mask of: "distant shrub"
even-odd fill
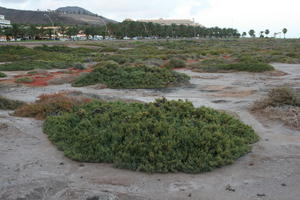
[[[100,49],[100,52],[114,52],[118,51],[118,49],[114,47],[104,47]]]
[[[6,77],[7,75],[5,73],[1,72],[0,73],[0,78]]]
[[[18,78],[14,81],[17,83],[30,83],[35,82],[33,81],[35,80],[30,77],[20,77],[22,78]]]
[[[174,58],[170,59],[170,60],[166,66],[168,66],[166,67],[170,69],[177,68],[182,68],[186,67],[186,64],[183,60],[175,58]]]
[[[107,61],[111,60],[118,63],[118,64],[122,64],[129,63],[132,61],[133,61],[133,59],[125,56],[123,55],[103,55],[101,59],[102,60]]]
[[[84,65],[80,63],[75,63],[73,66],[73,68],[81,70],[85,69]]]
[[[38,97],[39,98],[36,102],[28,104],[26,104],[20,107],[15,111],[14,115],[21,117],[33,117],[39,119],[44,119],[48,116],[51,116],[58,115],[63,112],[69,111],[73,110],[72,109],[75,105],[79,105],[87,100],[81,100],[83,101],[68,96],[64,93],[56,93],[54,94],[45,94]]]
[[[250,144],[256,142],[258,138],[253,129],[229,115],[206,107],[196,108],[190,102],[178,101],[168,101],[164,98],[151,103],[144,104],[140,103],[100,102],[95,101],[75,108],[71,111],[58,116],[52,116],[47,118],[43,126],[44,131],[52,142],[70,158],[78,161],[91,162],[98,162],[113,163],[116,167],[148,172],[175,172],[198,173],[212,170],[212,169],[233,163],[233,161],[247,153],[251,149]]]
[[[0,109],[5,110],[13,110],[25,104],[24,103],[24,102],[19,101],[15,100],[8,99],[4,97],[0,96]]]
[[[274,69],[271,65],[257,61],[253,60],[243,60],[236,63],[223,64],[219,64],[203,66],[201,69],[205,71],[209,71],[212,72],[220,70],[227,70],[240,71],[257,72],[261,72],[274,70]]]
[[[33,49],[38,50],[39,50],[51,52],[60,52],[67,53],[72,52],[73,48],[68,47],[64,46],[60,46],[56,45],[52,46],[42,45],[44,46],[38,46]]]
[[[55,62],[37,61],[16,61],[18,62],[9,63],[0,65],[0,70],[7,71],[24,71],[38,69],[63,69],[68,68],[72,66],[72,63],[68,62]]]
[[[188,82],[189,78],[187,75],[166,69],[156,67],[138,66],[120,66],[114,62],[109,62],[111,63],[102,64],[95,66],[94,70],[90,73],[82,76],[77,79],[72,85],[78,87],[100,83],[107,85],[110,88],[162,88],[170,86],[174,86],[180,84]]]

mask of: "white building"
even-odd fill
[[[148,23],[150,22],[159,24],[164,25],[170,25],[174,24],[178,25],[195,26],[203,26],[197,23],[196,24],[194,20],[186,19],[165,19],[161,18],[159,19],[154,19],[142,20],[138,20],[136,21]]]
[[[11,25],[11,24],[10,20],[6,20],[4,15],[0,15],[0,28],[5,27],[10,27]]]

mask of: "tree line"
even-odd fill
[[[267,29],[264,31],[260,31],[259,34],[260,34],[259,37],[261,38],[268,37],[270,33],[270,31],[271,30]],[[250,37],[251,37],[255,38],[256,36],[256,34],[254,30],[252,28],[248,33]],[[284,35],[284,39],[288,30],[285,28],[284,29],[283,27],[282,32]],[[246,37],[247,35],[246,31],[245,33],[244,31],[242,34],[242,37]],[[280,32],[276,33],[275,31],[274,33],[274,37],[277,37],[275,36],[282,33]]]
[[[134,37],[150,37],[165,38],[169,37],[176,38],[189,37],[187,38],[196,37],[222,38],[235,37],[241,37],[237,29],[229,28],[222,28],[216,27],[208,28],[200,26],[196,26],[178,25],[174,24],[170,25],[164,25],[153,23],[138,22],[132,21],[124,21],[121,23],[109,23],[102,26],[69,26],[59,25],[59,30],[49,29],[45,29],[44,26],[31,25],[13,24],[11,27],[1,28],[0,33],[1,35],[5,35],[8,39],[9,37],[16,38],[40,39],[46,37],[51,38],[59,33],[68,37],[76,35],[80,32],[84,33],[88,36],[92,36],[99,35],[113,37],[120,39],[127,37],[133,38]]]

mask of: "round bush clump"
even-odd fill
[[[115,62],[111,61],[104,64],[100,64],[95,67],[93,71],[80,77],[76,79],[72,86],[76,87],[80,87],[99,83],[107,85],[109,88],[124,89],[140,89],[138,88],[148,89],[163,88],[171,86],[175,86],[189,82],[190,77],[182,73],[175,72],[168,69],[156,67],[150,67],[142,65],[140,66],[122,66]]]
[[[233,163],[236,159],[246,154],[251,148],[250,144],[256,142],[258,138],[253,129],[228,114],[205,107],[195,108],[190,102],[182,101],[169,101],[165,99],[159,99],[152,103],[143,104],[139,103],[107,102],[94,101],[75,108],[70,112],[65,113],[59,116],[52,116],[47,118],[44,124],[43,129],[51,141],[70,158],[78,161],[91,162],[98,162],[113,163],[115,167],[130,169],[138,171],[151,172],[175,172],[198,173],[212,170],[212,169]]]
[[[1,78],[8,76],[4,73],[0,72],[0,78]]]

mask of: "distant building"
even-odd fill
[[[11,27],[11,23],[10,20],[6,20],[4,15],[0,15],[0,28],[5,27]]]
[[[144,22],[148,23],[150,22],[159,24],[164,25],[170,25],[174,24],[178,25],[195,26],[203,26],[199,24],[194,22],[194,20],[186,19],[167,19],[159,18],[161,19],[157,19],[141,20],[136,20],[139,22]]]

